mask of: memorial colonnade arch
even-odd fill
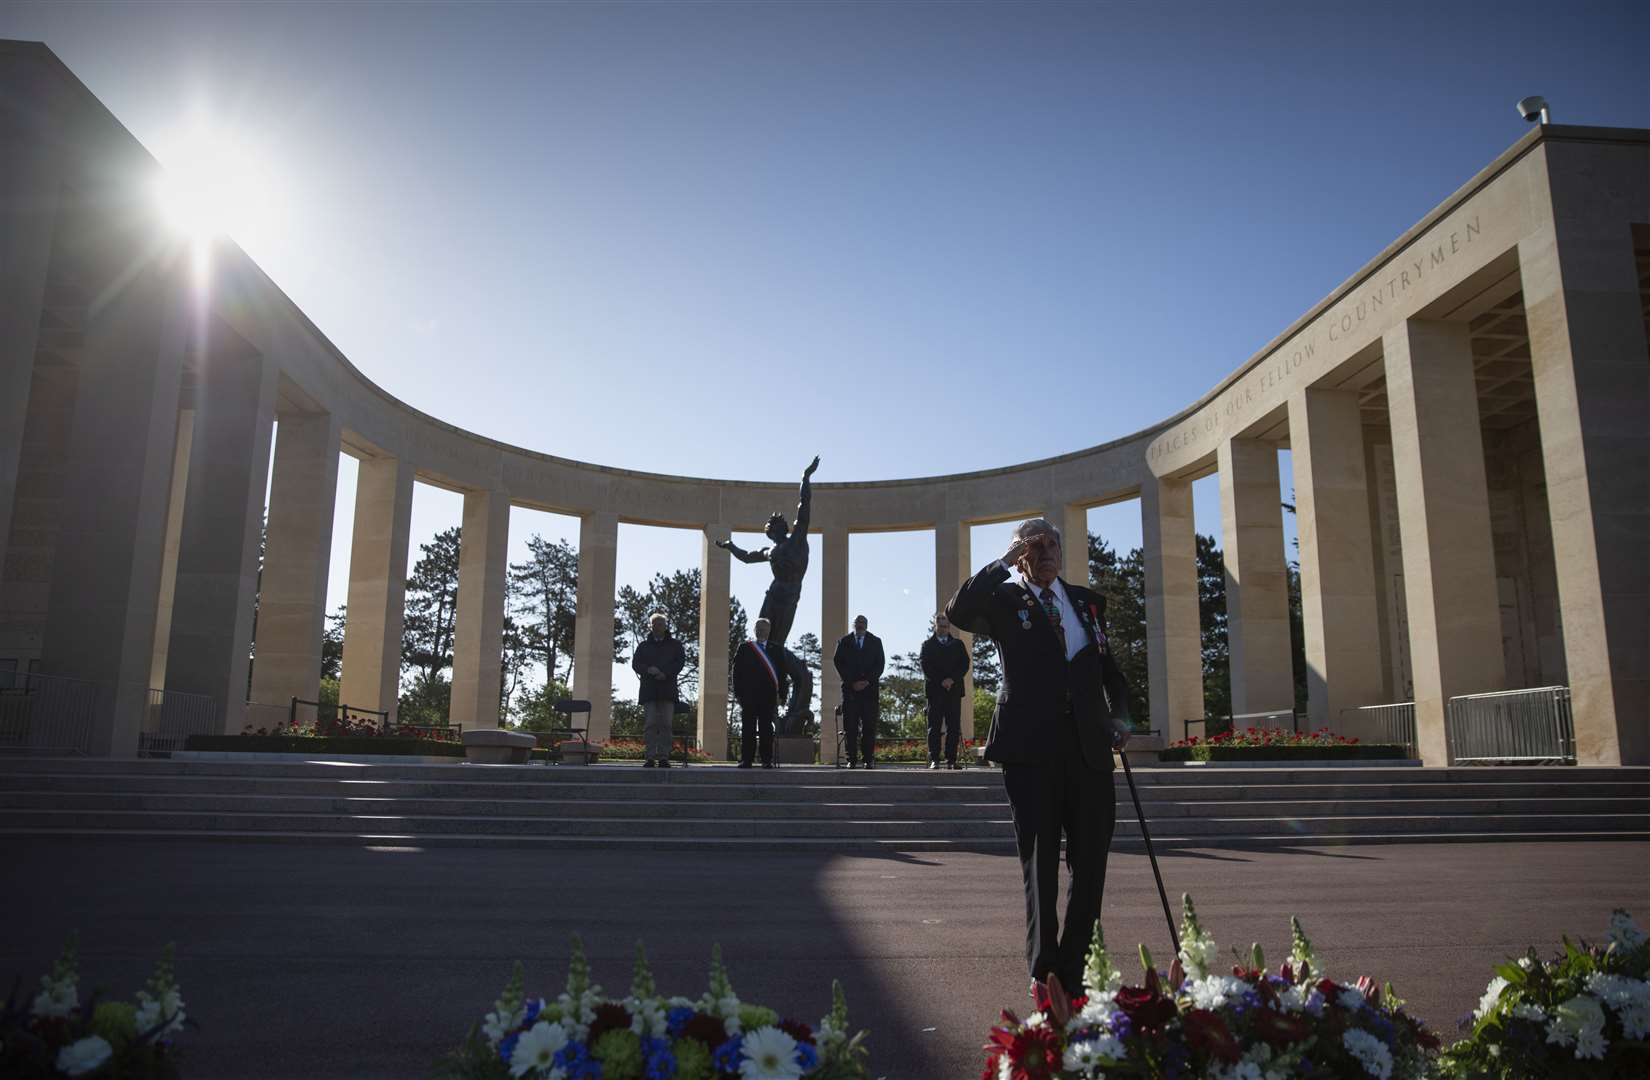
[[[1536,428],[1535,479],[1545,510],[1520,509],[1510,532],[1547,537],[1523,563],[1553,578],[1546,663],[1572,685],[1582,761],[1647,761],[1645,580],[1650,362],[1633,226],[1650,222],[1646,133],[1547,127],[1532,132],[1191,408],[1134,436],[1044,461],[948,477],[816,485],[813,519],[826,637],[847,628],[848,536],[857,531],[934,528],[936,602],[990,553],[969,552],[970,526],[1041,512],[1068,531],[1068,576],[1084,577],[1085,508],[1137,496],[1142,511],[1152,718],[1172,736],[1203,711],[1191,480],[1220,473],[1234,709],[1245,713],[1293,705],[1277,448],[1293,450],[1312,720],[1336,725],[1344,708],[1414,696],[1425,759],[1443,761],[1443,701],[1510,683],[1488,440]],[[725,722],[729,556],[713,543],[793,505],[793,486],[686,478],[607,468],[504,445],[413,410],[365,378],[237,247],[218,244],[205,277],[161,232],[145,196],[155,163],[47,50],[12,43],[0,50],[6,90],[44,103],[39,113],[6,118],[5,263],[5,413],[0,420],[0,533],[7,545],[0,599],[0,648],[44,671],[109,686],[99,705],[94,748],[119,755],[135,749],[151,685],[239,704],[246,686],[254,590],[260,596],[252,701],[316,696],[339,453],[358,457],[342,697],[361,707],[394,708],[413,480],[464,494],[452,717],[465,726],[494,724],[510,505],[574,515],[581,521],[575,693],[596,701],[595,734],[606,726],[619,522],[690,528],[702,533],[700,738],[718,747]],[[270,471],[267,554],[257,581],[258,523]],[[824,680],[826,739],[837,687]]]

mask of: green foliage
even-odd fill
[[[1410,756],[1407,748],[1401,745],[1375,744],[1280,746],[1226,746],[1201,742],[1194,746],[1168,747],[1160,753],[1160,761],[1301,761],[1324,760],[1405,760]]]
[[[605,1080],[641,1080],[645,1066],[639,1036],[627,1029],[609,1031],[602,1034],[591,1048],[592,1054],[602,1065],[601,1077]]]
[[[1001,671],[1000,660],[995,643],[987,635],[977,635],[972,638],[971,651],[971,677],[977,690],[985,690],[994,695],[1001,685]]]
[[[91,1021],[92,1032],[101,1037],[117,1050],[122,1047],[137,1034],[136,1023],[136,1008],[131,1003],[116,1001],[106,1001],[96,1004]]]
[[[465,750],[461,743],[405,736],[317,736],[295,735],[206,735],[194,734],[187,737],[185,748],[189,750],[264,753],[415,755],[463,758]]]
[[[531,686],[521,689],[511,707],[511,719],[520,730],[531,732],[544,732],[565,728],[567,719],[553,710],[553,702],[570,697],[570,689],[565,683],[554,681],[546,686]]]
[[[407,581],[401,652],[402,667],[410,670],[413,680],[432,684],[451,663],[456,616],[461,540],[461,527],[454,526],[439,533],[428,542],[420,545],[420,554]],[[444,706],[440,717],[445,720],[446,712]]]
[[[894,738],[909,738],[926,737],[926,684],[921,672],[918,652],[910,652],[891,657],[879,685],[879,701],[880,713],[879,734]]]
[[[399,697],[396,721],[401,724],[428,726],[440,726],[446,724],[450,714],[451,682],[443,673],[418,670],[404,687]]]
[[[972,719],[973,738],[977,741],[982,741],[988,738],[991,724],[995,711],[996,695],[994,690],[986,689],[976,685],[973,698]]]
[[[509,613],[516,628],[516,646],[522,657],[531,656],[543,668],[546,684],[564,683],[571,678],[579,557],[577,551],[564,540],[548,541],[536,533],[527,541],[528,559],[509,566],[507,601]]]
[[[1129,687],[1131,719],[1141,728],[1149,727],[1149,686],[1147,665],[1144,564],[1141,548],[1134,548],[1125,557],[1113,550],[1107,541],[1091,533],[1088,538],[1089,587],[1106,597],[1106,617],[1109,645]]]
[[[1205,709],[1205,716],[1229,716],[1231,712],[1230,663],[1227,622],[1226,585],[1223,555],[1215,537],[1197,533],[1195,540]]]
[[[330,680],[335,684],[341,679],[341,674],[344,634],[347,617],[347,604],[340,604],[336,610],[326,617],[321,644],[321,678],[324,683]]]

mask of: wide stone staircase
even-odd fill
[[[797,767],[768,771],[706,765],[660,772],[622,763],[585,767],[0,758],[0,836],[166,838],[401,846],[501,846],[549,848],[811,850],[1013,850],[1009,810],[997,771],[983,768],[948,773],[886,766],[873,772]],[[1272,768],[1136,767],[1135,778],[1155,844],[1166,847],[1266,847],[1386,842],[1650,839],[1650,768],[1520,767],[1515,768],[1286,767]],[[1118,847],[1139,847],[1142,836],[1122,774],[1118,771]]]

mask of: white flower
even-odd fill
[[[158,999],[145,990],[137,993],[139,1004],[135,1019],[137,1031],[144,1034],[167,1020],[166,1026],[157,1033],[157,1037],[182,1029],[186,1014],[179,990],[175,987],[169,989]]]
[[[521,1035],[515,1046],[510,1063],[510,1076],[519,1078],[537,1070],[556,1080],[565,1074],[565,1070],[556,1067],[554,1060],[556,1053],[566,1046],[569,1040],[567,1033],[561,1024],[539,1021],[529,1030]]]
[[[1210,934],[1205,931],[1199,934],[1182,939],[1179,957],[1187,974],[1194,978],[1202,978],[1208,974],[1209,964],[1216,956],[1216,942]]]
[[[1127,1053],[1121,1042],[1111,1035],[1105,1034],[1092,1039],[1078,1040],[1069,1044],[1063,1056],[1063,1065],[1066,1070],[1080,1073],[1086,1076],[1094,1076],[1094,1070],[1121,1060]]]
[[[497,1046],[502,1040],[505,1034],[519,1025],[525,1019],[525,1007],[508,1014],[495,1010],[488,1013],[484,1019],[482,1029],[492,1045]]]
[[[1602,1035],[1605,1019],[1602,1005],[1597,999],[1587,995],[1578,995],[1558,1005],[1548,1029],[1547,1042],[1563,1046],[1577,1045],[1576,1056],[1581,1058],[1585,1049],[1588,1056],[1596,1056],[1591,1052],[1596,1048],[1598,1055],[1602,1055],[1603,1043]]]
[[[1228,975],[1210,975],[1204,978],[1193,981],[1187,991],[1196,1007],[1211,1010],[1218,1009],[1230,999],[1240,998],[1247,990],[1247,985],[1242,979]]]
[[[1340,991],[1337,997],[1337,1002],[1341,1007],[1350,1011],[1356,1011],[1362,1008],[1368,1003],[1362,991],[1349,988]]]
[[[1609,935],[1611,942],[1623,949],[1631,949],[1636,948],[1647,940],[1647,935],[1625,911],[1619,909],[1613,912],[1610,920]]]
[[[1068,1021],[1066,1029],[1068,1033],[1082,1028],[1106,1026],[1113,1011],[1114,994],[1107,992],[1087,999],[1082,1009],[1073,1015]]]
[[[1216,1065],[1209,1074],[1212,1080],[1266,1080],[1259,1065],[1251,1061],[1242,1061],[1231,1065]]]
[[[764,1026],[746,1034],[741,1044],[740,1076],[745,1080],[795,1080],[802,1075],[802,1069],[797,1057],[797,1044],[794,1038],[776,1027]]]
[[[41,989],[33,1000],[31,1008],[32,1015],[43,1018],[66,1018],[78,1005],[77,981],[72,978],[56,981],[47,976],[41,979]]]
[[[1540,1006],[1530,1003],[1522,1002],[1511,1006],[1510,1015],[1515,1018],[1538,1022],[1545,1022],[1548,1018],[1544,1010]]]
[[[1506,979],[1496,975],[1490,982],[1480,1000],[1474,1014],[1475,1019],[1481,1019],[1490,1013],[1500,998],[1503,991],[1510,985]]]
[[[1596,973],[1589,976],[1586,985],[1588,991],[1609,1006],[1618,1014],[1625,1036],[1630,1039],[1641,1039],[1650,1033],[1650,981],[1640,980],[1625,976]]]
[[[1365,1072],[1379,1080],[1389,1080],[1393,1066],[1391,1053],[1384,1043],[1374,1035],[1360,1029],[1353,1028],[1346,1031],[1342,1037],[1343,1046],[1359,1061]]]
[[[112,1046],[101,1037],[94,1035],[77,1041],[60,1049],[55,1064],[57,1069],[69,1076],[80,1076],[100,1068],[112,1055]]]
[[[1518,959],[1517,963],[1520,968],[1526,972],[1534,970],[1535,964],[1527,955]]]
[[[666,1037],[668,1033],[668,1024],[666,1008],[656,999],[643,1000],[632,997],[626,999],[625,1003],[632,1016],[630,1030],[639,1037]]]

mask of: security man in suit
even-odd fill
[[[759,749],[762,768],[773,768],[773,741],[778,702],[779,666],[768,642],[770,621],[759,617],[753,625],[753,639],[742,642],[735,654],[732,671],[733,691],[740,706],[742,721],[741,755],[738,768],[752,768]]]
[[[934,633],[921,647],[919,659],[925,682],[927,705],[929,769],[941,768],[943,731],[943,760],[950,769],[959,769],[958,752],[961,733],[961,710],[965,681],[970,665],[968,647],[950,633],[951,623],[942,611],[936,616]]]
[[[832,661],[842,681],[842,717],[850,769],[857,767],[858,757],[862,754],[866,769],[874,768],[876,728],[879,716],[880,677],[884,668],[884,652],[880,639],[868,632],[868,620],[862,614],[854,620],[854,631],[838,641]]]
[[[1115,824],[1114,751],[1126,745],[1129,709],[1127,684],[1110,652],[1105,629],[1104,596],[1061,580],[1062,552],[1060,531],[1044,518],[1033,518],[1017,525],[1008,551],[966,581],[947,605],[947,615],[957,628],[992,637],[1000,652],[1003,678],[984,756],[1002,765],[1022,869],[1027,915],[1026,951],[1034,1002],[1061,1001],[1080,988],[1085,955],[1100,908],[1108,853]],[[1059,869],[1063,833],[1071,877],[1063,931],[1058,918]]]

